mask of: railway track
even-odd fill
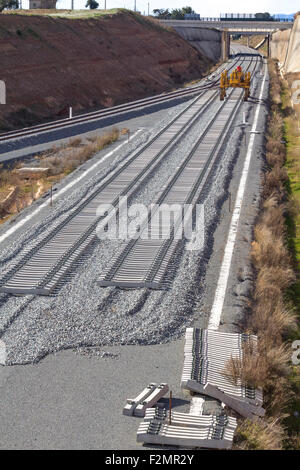
[[[97,283],[101,286],[115,286],[129,288],[147,287],[156,289],[167,288],[169,284],[166,275],[169,269],[170,262],[177,247],[182,240],[182,212],[175,214],[169,237],[165,239],[162,235],[166,225],[169,229],[170,219],[162,221],[165,226],[161,226],[158,214],[163,205],[183,207],[186,203],[190,205],[191,209],[190,217],[192,217],[203,188],[216,161],[242,103],[242,91],[233,89],[229,95],[229,99],[219,106],[217,113],[210,120],[202,134],[178,169],[175,175],[171,177],[166,188],[162,191],[156,202],[156,213],[150,212],[147,219],[139,232],[139,236],[129,241],[122,252],[103,273]],[[254,70],[257,64],[255,61]]]
[[[49,295],[55,292],[78,263],[82,255],[88,251],[96,237],[95,230],[102,217],[96,217],[96,210],[99,205],[105,203],[117,205],[120,196],[125,195],[130,198],[146,181],[159,166],[166,156],[197,120],[205,112],[218,96],[218,92],[210,89],[203,92],[197,97],[170,123],[149,142],[127,159],[105,178],[99,187],[84,201],[57,227],[33,248],[25,252],[20,262],[2,278],[0,291],[16,294],[34,294]]]
[[[17,139],[23,139],[27,137],[34,136],[45,132],[63,129],[67,127],[86,123],[98,120],[102,118],[112,117],[119,114],[162,103],[171,100],[180,98],[191,97],[201,92],[217,87],[219,79],[209,79],[209,77],[214,77],[215,73],[219,78],[219,74],[226,68],[227,64],[223,64],[218,70],[206,79],[206,81],[210,80],[208,83],[159,95],[152,97],[146,98],[129,103],[116,106],[106,109],[87,113],[71,118],[67,118],[18,130],[6,132],[0,134],[0,144],[5,143]],[[230,68],[232,68],[237,64],[238,60],[235,60]]]

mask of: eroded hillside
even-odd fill
[[[77,19],[39,15],[0,14],[0,52],[1,56],[0,79],[6,81],[7,91],[7,105],[0,106],[0,129],[3,130],[18,126],[28,125],[61,116],[66,117],[68,106],[72,106],[76,113],[102,107],[106,107],[169,90],[185,82],[202,76],[212,64],[208,59],[202,56],[176,33],[162,28],[156,24],[128,11],[120,10],[115,14]]]

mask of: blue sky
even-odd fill
[[[280,0],[252,0],[247,4],[238,0],[231,0],[227,3],[222,0],[212,0],[209,2],[199,2],[196,0],[150,0],[150,12],[156,8],[179,8],[186,5],[192,6],[194,10],[202,16],[217,16],[221,13],[233,12],[246,13],[264,12],[267,11],[271,13],[293,13],[300,10],[300,4],[299,0],[285,0],[285,3]],[[133,9],[134,7],[134,0],[106,0],[107,8],[123,7]],[[147,13],[148,5],[148,0],[136,0],[138,10]],[[71,5],[71,0],[58,0],[57,4],[57,8],[62,8],[69,9]],[[81,9],[85,7],[86,0],[74,0],[74,5],[76,9]],[[22,0],[23,8],[28,8],[29,0]],[[101,8],[104,8],[104,0],[97,0]]]

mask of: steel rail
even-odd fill
[[[167,240],[163,241],[157,238],[156,227],[151,227],[150,240],[146,240],[142,235],[137,239],[130,240],[122,252],[113,263],[109,270],[105,271],[98,282],[100,286],[107,286],[112,285],[122,287],[146,287],[157,288],[161,286],[153,282],[154,272],[157,272],[158,268],[161,264],[167,250],[173,241],[174,235],[174,229]],[[224,102],[208,124],[204,132],[200,137],[186,159],[159,198],[156,202],[157,205],[163,204],[170,193],[176,181],[187,166],[199,145],[203,141],[214,124],[216,119],[228,102]],[[142,227],[141,234],[148,229],[148,225],[154,217],[153,213],[149,215],[144,227]],[[186,200],[180,200],[178,193],[176,202],[173,199],[172,203],[179,203],[184,204]],[[186,185],[186,190],[184,195],[186,196],[188,185]],[[209,157],[213,157],[213,150]]]
[[[179,90],[147,98],[101,110],[87,113],[71,118],[67,118],[18,130],[5,132],[0,134],[0,142],[6,142],[15,139],[22,138],[48,131],[55,130],[88,122],[130,111],[155,104],[162,103],[171,99],[175,99],[200,93],[201,91],[205,91],[214,87],[218,84],[219,78],[210,83],[188,88],[183,90]],[[223,64],[220,68],[211,75],[219,73],[226,68],[226,64]],[[230,67],[231,69],[238,63],[237,59]]]
[[[35,247],[27,252],[20,262],[2,278],[0,291],[15,293],[37,293],[46,295],[52,292],[60,277],[57,271],[65,267],[64,272],[69,271],[79,255],[79,251],[85,250],[95,236],[94,231],[99,219],[95,217],[97,205],[104,202],[116,204],[119,196],[123,194],[132,195],[158,166],[166,155],[195,122],[207,109],[217,96],[217,92],[210,91],[201,94],[144,146],[108,176],[98,189],[94,192],[53,231]],[[78,228],[87,228],[78,236]],[[33,259],[38,252],[39,258],[34,261]],[[55,259],[55,263],[50,265],[50,259]],[[48,289],[45,285],[52,281]],[[124,174],[127,170],[127,174],[124,180]]]
[[[153,215],[150,211],[147,219],[141,227],[139,237],[130,240],[122,252],[104,272],[97,283],[102,286],[139,287],[164,288],[163,278],[171,257],[178,243],[174,238],[176,230],[182,218],[181,214],[174,223],[170,236],[167,240],[157,239],[157,233],[160,229],[156,226],[151,227],[152,234],[149,241],[149,224]],[[243,101],[238,100],[234,106],[232,102],[225,101],[219,108],[215,116],[211,120],[187,157],[180,166],[175,175],[171,177],[166,188],[161,193],[156,203],[158,207],[162,204],[191,204],[195,206],[195,196],[203,186],[209,175],[214,162],[217,158],[231,126]],[[239,93],[233,90],[230,95]],[[194,174],[199,171],[198,177]],[[225,112],[225,117],[221,111]],[[257,64],[256,60],[254,70]]]
[[[108,175],[99,187],[88,196],[72,213],[33,248],[27,251],[19,263],[2,278],[0,291],[18,294],[40,294],[49,295],[67,278],[70,272],[79,262],[81,256],[90,246],[95,237],[95,229],[101,217],[97,219],[95,215],[98,204],[103,203],[117,204],[119,196],[123,195],[132,196],[158,167],[169,152],[196,121],[207,109],[217,96],[217,92],[205,91],[190,104],[177,116],[144,146]]]

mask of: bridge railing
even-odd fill
[[[174,26],[197,27],[206,27],[220,29],[235,30],[239,29],[240,30],[249,31],[254,30],[268,32],[266,31],[272,32],[278,29],[283,29],[292,28],[293,24],[292,22],[268,21],[263,22],[261,21],[232,21],[228,20],[226,21],[222,21],[218,18],[216,19],[206,18],[202,18],[199,20],[193,20],[189,19],[185,20],[177,20],[172,19],[164,20],[158,20],[163,24]]]
[[[234,18],[228,17],[202,17],[198,18],[188,17],[188,16],[182,20],[209,22],[245,22],[251,22],[270,23],[274,21],[274,23],[293,23],[294,19],[284,18],[275,18],[267,20],[265,19],[250,17],[238,17]]]
[[[200,21],[210,21],[215,22],[220,21],[220,18],[216,17],[202,17],[201,16]]]

